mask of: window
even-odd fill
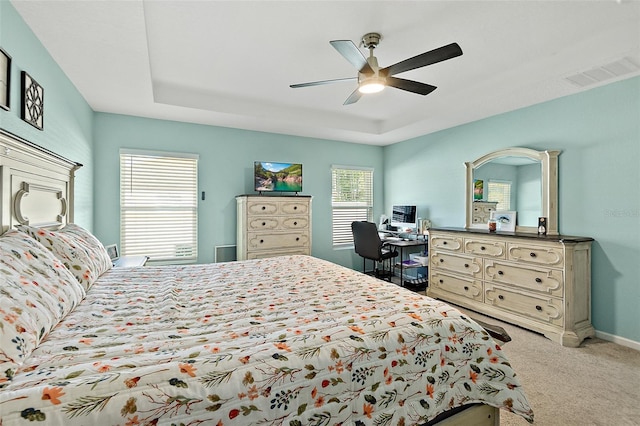
[[[511,182],[507,181],[491,180],[488,183],[488,194],[487,199],[488,201],[497,202],[496,210],[510,210],[511,202]]]
[[[120,154],[121,255],[148,255],[151,262],[172,263],[191,262],[197,260],[197,168],[198,156],[191,154],[148,152],[122,149]]]
[[[371,221],[373,216],[373,169],[339,166],[332,166],[332,239],[334,247],[349,246],[353,244],[351,225],[352,221]]]

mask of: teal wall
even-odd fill
[[[200,202],[199,231],[201,262],[212,261],[214,245],[235,243],[235,195],[252,191],[251,166],[254,160],[296,161],[304,164],[304,194],[313,195],[313,255],[359,269],[361,261],[350,251],[333,251],[330,239],[330,165],[335,164],[368,166],[375,169],[375,217],[388,212],[393,203],[417,203],[420,217],[429,217],[436,226],[464,226],[464,162],[473,160],[490,151],[512,146],[521,146],[536,149],[560,149],[560,232],[594,237],[592,271],[593,323],[599,331],[640,342],[640,191],[640,78],[634,78],[578,94],[410,140],[383,148],[332,141],[155,120],[93,112],[73,85],[43,47],[8,1],[0,0],[0,44],[13,58],[10,112],[0,110],[0,127],[85,165],[77,174],[76,195],[76,222],[93,230],[105,244],[117,241],[119,233],[118,152],[120,147],[200,153],[199,189],[207,192],[206,200]],[[40,132],[20,119],[19,96],[20,69],[28,71],[45,89],[45,130]]]
[[[382,147],[346,143],[334,141],[175,122],[101,113],[97,113],[95,120],[95,159],[95,175],[97,196],[95,200],[95,234],[106,244],[119,242],[119,148],[128,148],[199,153],[199,190],[206,193],[205,201],[199,200],[199,262],[212,262],[216,245],[236,244],[236,195],[253,193],[253,166],[254,160],[303,163],[303,195],[312,195],[312,254],[346,266],[360,268],[361,260],[354,255],[353,250],[333,250],[331,239],[331,178],[330,169],[332,164],[373,167],[376,207],[375,216],[382,214],[382,174],[383,164]]]
[[[443,226],[465,227],[465,162],[474,160],[491,151],[514,146],[538,149],[558,149],[562,151],[559,160],[559,229],[563,234],[593,237],[592,264],[592,315],[595,329],[640,342],[640,76],[574,95],[522,109],[385,147],[385,172],[384,177],[385,199],[387,206],[397,201],[414,200],[419,206],[419,214],[432,220],[434,227]]]
[[[10,112],[0,108],[0,127],[76,162],[84,165],[77,173],[75,222],[92,230],[93,225],[93,145],[92,140],[93,112],[82,96],[8,1],[0,0],[0,45],[12,58],[11,86],[10,91]],[[20,118],[20,101],[21,71],[25,71],[44,88],[44,130],[40,131]]]

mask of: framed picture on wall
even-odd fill
[[[44,89],[26,72],[22,70],[22,119],[40,130],[43,130],[43,119]]]
[[[490,216],[490,220],[495,220],[497,226],[497,230],[499,231],[514,232],[516,225],[516,211],[504,211],[499,210],[495,211],[491,211]]]
[[[0,47],[0,107],[6,110],[10,110],[10,88],[11,66],[11,57]]]

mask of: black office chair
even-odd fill
[[[398,252],[394,249],[390,249],[380,238],[376,224],[371,222],[361,221],[355,221],[351,225],[354,243],[356,253],[363,258],[363,273],[366,273],[366,259],[374,260],[374,275],[379,278],[384,278],[390,281],[393,275],[393,266],[390,260],[398,256]],[[377,267],[378,262],[382,264],[382,272],[379,271]],[[385,260],[389,265],[389,271],[385,271]]]

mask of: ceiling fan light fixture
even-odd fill
[[[385,88],[386,84],[386,79],[379,77],[373,77],[368,79],[361,82],[358,89],[360,93],[367,94],[376,93],[380,92]]]

